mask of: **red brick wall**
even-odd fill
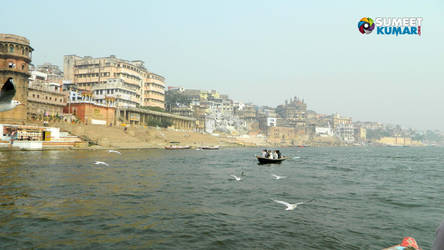
[[[100,120],[106,120],[107,125],[114,122],[115,112],[115,108],[111,107],[104,107],[92,104],[86,103],[76,103],[68,105],[64,108],[64,113],[70,113],[75,114],[78,119],[85,123],[91,124],[91,119]],[[70,106],[71,110],[68,110]]]

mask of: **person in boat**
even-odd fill
[[[267,150],[265,149],[263,150],[262,151],[262,157],[266,158],[267,156],[266,157],[267,153]]]
[[[273,159],[278,159],[278,157],[277,150],[273,151]]]
[[[282,155],[280,151],[281,150],[276,150],[278,160],[279,159],[283,158],[282,157]]]
[[[268,152],[268,159],[273,159],[273,153],[270,149]]]

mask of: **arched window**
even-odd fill
[[[10,45],[9,50],[9,52],[12,52],[10,53],[14,52],[14,46],[12,45]]]

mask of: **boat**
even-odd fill
[[[165,146],[165,149],[170,150],[178,150],[187,149],[191,149],[191,146],[183,146],[175,145],[171,145],[169,146]]]
[[[260,164],[279,164],[283,161],[287,159],[288,158],[284,157],[277,159],[271,159],[260,156],[256,156],[256,157],[258,160]]]
[[[217,150],[221,147],[217,146],[202,146],[204,147],[200,147],[200,149],[205,150]]]

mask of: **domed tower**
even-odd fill
[[[14,84],[16,88],[16,93],[13,100],[17,100],[22,104],[9,111],[0,112],[0,123],[17,124],[21,124],[25,122],[27,118],[27,100],[28,78],[30,77],[29,68],[29,62],[30,64],[33,49],[30,45],[30,41],[24,37],[10,34],[0,34],[0,89],[9,77],[13,78]]]

